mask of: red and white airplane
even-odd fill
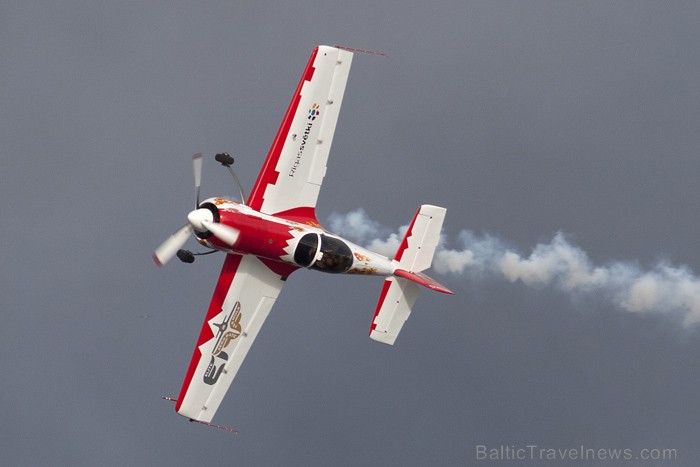
[[[421,272],[430,267],[446,211],[441,207],[422,205],[418,210],[394,258],[390,259],[345,240],[323,228],[316,218],[315,207],[322,182],[353,55],[350,50],[319,45],[312,53],[263,166],[247,201],[241,188],[241,203],[218,197],[199,202],[202,160],[200,154],[194,156],[196,207],[188,216],[188,223],[164,242],[154,253],[155,262],[161,266],[177,254],[183,261],[192,262],[191,254],[181,249],[191,234],[205,247],[225,252],[226,257],[176,404],[176,412],[194,421],[210,423],[290,273],[302,268],[331,273],[376,275],[386,277],[368,334],[373,340],[389,344],[394,343],[415,302],[420,285],[449,295],[453,292]],[[226,153],[216,158],[229,168],[233,160]]]

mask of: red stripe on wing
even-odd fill
[[[287,280],[288,276],[299,268],[290,264],[279,261],[276,261],[271,259],[258,257],[259,260],[265,265],[273,272],[281,277],[282,280]]]
[[[283,119],[280,127],[249,197],[248,204],[251,208],[260,211],[264,200],[264,194],[268,184],[274,185],[277,181],[279,174],[275,169],[277,165],[300,101],[301,97],[301,92],[304,82],[311,81],[315,69],[313,66],[318,50],[318,46],[312,53],[286,113]]]
[[[299,207],[280,212],[273,214],[277,217],[316,227],[321,227],[316,217],[315,208],[311,207]]]

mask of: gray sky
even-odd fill
[[[517,461],[476,461],[478,445],[565,449],[676,449],[678,458],[663,465],[694,466],[698,457],[700,329],[661,309],[632,314],[599,294],[572,294],[547,284],[533,287],[492,275],[436,274],[457,296],[422,293],[394,348],[382,346],[366,336],[382,280],[302,272],[292,275],[214,420],[241,430],[239,437],[186,422],[159,396],[178,393],[223,257],[206,257],[189,266],[174,262],[159,270],[151,260],[152,249],[182,224],[193,203],[190,154],[205,152],[203,195],[235,194],[228,172],[214,164],[212,154],[224,150],[236,155],[239,175],[250,190],[312,48],[319,43],[381,50],[389,56],[355,55],[317,213],[322,220],[363,207],[370,218],[393,230],[409,221],[420,202],[448,208],[444,230],[449,248],[460,248],[457,235],[465,229],[499,238],[526,257],[538,243],[548,243],[560,230],[598,266],[622,261],[644,271],[662,262],[700,272],[698,156],[700,141],[700,9],[697,2],[615,2],[501,1],[373,2],[325,0],[299,7],[290,2],[27,2],[9,1],[0,6],[0,126],[2,215],[0,365],[0,460],[6,465],[523,465]],[[574,465],[657,465],[653,462],[588,460]]]

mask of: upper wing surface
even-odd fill
[[[211,421],[255,338],[260,330],[284,283],[283,277],[274,272],[253,255],[227,255],[186,376],[177,402],[176,409],[178,413],[189,418],[207,422]]]
[[[249,206],[264,213],[295,219],[315,219],[314,209],[326,170],[327,161],[345,89],[353,54],[346,50],[320,45],[313,51],[311,56],[249,198]]]

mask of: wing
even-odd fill
[[[286,278],[274,272],[253,255],[227,255],[188,370],[177,402],[176,409],[178,413],[191,419],[210,422],[213,417],[275,301]]]
[[[249,198],[249,206],[264,213],[296,220],[315,220],[315,208],[319,192],[326,170],[327,161],[345,89],[353,54],[346,50],[325,46],[318,46],[311,56]]]

